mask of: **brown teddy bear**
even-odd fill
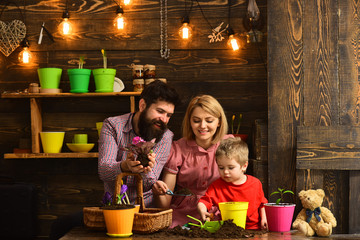
[[[313,236],[315,233],[319,236],[330,236],[332,233],[332,228],[337,226],[336,219],[332,213],[329,209],[325,207],[321,207],[325,194],[325,193],[321,188],[316,190],[302,190],[298,195],[301,201],[303,208],[299,213],[296,218],[292,225],[294,229],[296,229],[304,233],[307,237]]]

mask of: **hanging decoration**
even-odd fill
[[[161,57],[165,59],[169,58],[170,54],[170,49],[168,49],[168,43],[167,45],[168,40],[167,29],[167,0],[160,0],[160,26],[161,30],[160,39],[160,43],[161,47],[160,52]]]
[[[209,43],[219,42],[225,39],[222,35],[222,33],[226,31],[229,25],[230,24],[225,25],[227,26],[221,30],[222,26],[224,23],[223,21],[220,25],[215,28],[212,29],[212,34],[207,36],[209,37],[207,38],[210,38]]]
[[[243,25],[247,32],[246,35],[247,39],[247,43],[256,42],[261,42],[262,40],[263,34],[260,30],[264,27],[264,22],[263,17],[260,13],[260,11],[257,5],[255,0],[249,0],[246,17],[243,18]]]
[[[25,25],[23,16],[21,10],[16,3],[12,2],[8,2],[3,8],[0,13],[0,19],[1,19],[2,14],[6,7],[11,3],[15,5],[18,9],[21,15],[22,19],[22,21],[16,19],[11,21],[7,24],[4,22],[0,20],[0,47],[0,51],[7,57],[17,48],[24,39],[26,36],[26,25]]]
[[[229,38],[227,43],[229,47],[231,47],[233,51],[235,51],[239,50],[241,46],[240,47],[240,42],[231,26],[230,22],[231,18],[231,0],[228,0],[228,25],[227,30],[228,36]]]

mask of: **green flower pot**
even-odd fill
[[[88,90],[90,80],[91,70],[89,69],[69,69],[67,70],[69,77],[71,90],[69,91],[72,93],[86,93],[90,90]]]
[[[44,89],[57,89],[59,88],[62,71],[62,69],[58,68],[40,68],[37,70],[38,74],[41,88]]]
[[[96,90],[96,92],[113,92],[114,80],[116,73],[116,69],[106,68],[107,69],[101,68],[100,69],[96,69],[92,70],[94,78]]]

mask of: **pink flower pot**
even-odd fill
[[[291,226],[295,207],[295,204],[287,203],[281,203],[277,205],[278,204],[272,203],[269,203],[265,204],[265,209],[268,225],[269,231],[274,232],[285,232],[290,231]]]

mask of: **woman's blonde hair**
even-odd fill
[[[195,140],[195,135],[191,127],[191,116],[195,108],[199,107],[211,115],[219,119],[219,127],[214,135],[212,141],[212,145],[220,141],[228,131],[228,125],[227,121],[226,116],[222,107],[218,101],[213,97],[209,95],[201,95],[193,98],[188,105],[186,113],[183,122],[182,127],[183,137],[188,140]]]
[[[249,152],[248,145],[238,137],[234,137],[236,138],[228,138],[221,141],[216,151],[216,159],[220,158],[221,157],[225,157],[229,159],[233,159],[239,163],[242,167],[247,161],[248,163],[248,158]]]

